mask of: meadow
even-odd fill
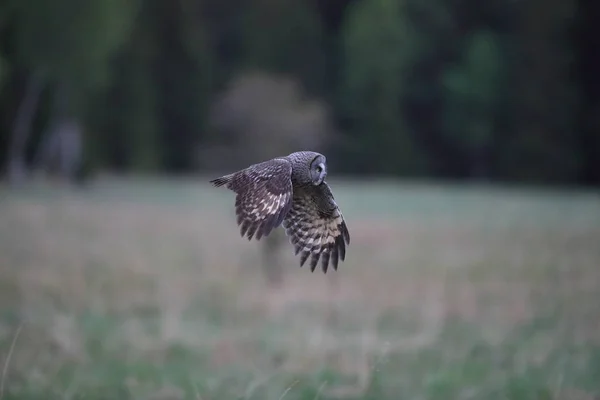
[[[600,196],[597,192],[409,182],[331,180],[331,186],[348,223],[351,239],[346,261],[328,274],[299,267],[291,246],[286,243],[278,250],[285,279],[279,287],[267,284],[261,270],[263,243],[240,238],[233,211],[234,193],[207,185],[208,176],[195,179],[100,178],[83,189],[39,182],[19,188],[0,187],[0,399],[203,399],[307,400],[346,399],[539,399],[592,400],[600,397]]]

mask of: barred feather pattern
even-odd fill
[[[335,201],[328,184],[324,182],[318,186],[309,186],[295,189],[291,207],[283,222],[283,226],[294,248],[296,255],[300,253],[300,266],[304,265],[309,258],[310,269],[313,273],[320,259],[322,272],[326,273],[330,264],[336,271],[340,260],[345,261],[346,247],[350,242],[349,232],[343,216]]]
[[[292,190],[291,174],[292,170],[290,162],[284,159],[275,159],[254,165],[230,175],[215,179],[210,182],[217,186],[225,185],[236,193],[235,209],[241,236],[246,237],[250,240],[254,237],[258,240],[264,236],[268,236],[271,231],[282,223],[291,206]]]

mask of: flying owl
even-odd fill
[[[320,259],[322,271],[326,274],[329,264],[337,271],[339,259],[345,260],[346,247],[350,242],[349,232],[343,216],[325,179],[327,172],[326,158],[321,154],[310,151],[293,152],[286,157],[276,158],[252,165],[242,170],[214,179],[210,181],[215,187],[225,186],[236,193],[236,209],[237,221],[242,237],[246,236],[250,240],[254,237],[258,240],[267,235],[275,228],[282,225],[290,241],[294,245],[295,255],[300,254],[300,267],[310,258],[310,268],[313,273]]]

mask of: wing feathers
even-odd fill
[[[216,187],[220,187],[230,182],[233,176],[233,174],[229,174],[231,175],[227,175],[211,180],[210,183],[211,183]]]
[[[242,237],[261,239],[279,225],[283,226],[296,255],[300,254],[300,267],[308,262],[311,272],[315,270],[320,261],[321,270],[326,273],[330,265],[336,271],[340,260],[345,261],[346,247],[350,242],[350,235],[344,218],[334,199],[329,186],[324,182],[317,186],[302,186],[293,188],[291,179],[292,167],[287,159],[274,159],[269,161],[251,166],[243,170],[211,180],[212,184],[218,187],[225,186],[236,193],[235,205],[237,221]]]
[[[253,165],[235,173],[211,180],[210,182],[217,187],[225,185],[236,193],[235,209],[241,236],[246,237],[250,240],[254,237],[258,240],[267,235],[275,228],[281,224],[291,205],[292,191],[291,175],[292,167],[288,160],[280,159],[274,159],[262,163]]]
[[[301,267],[310,259],[309,265],[312,272],[316,269],[317,264],[321,261],[321,268],[325,274],[330,264],[336,271],[340,259],[345,261],[346,246],[349,242],[349,233],[343,216],[334,200],[330,190],[326,183],[322,185],[295,190],[291,208],[283,223],[284,227],[296,254],[301,253],[300,263]]]

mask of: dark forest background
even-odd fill
[[[100,170],[143,173],[184,173],[235,168],[288,152],[308,148],[325,152],[336,174],[402,176],[557,184],[600,185],[600,53],[599,2],[591,0],[320,0],[57,0],[53,1],[3,0],[0,4],[0,159],[3,174],[14,180],[37,168],[61,170],[77,175]]]

